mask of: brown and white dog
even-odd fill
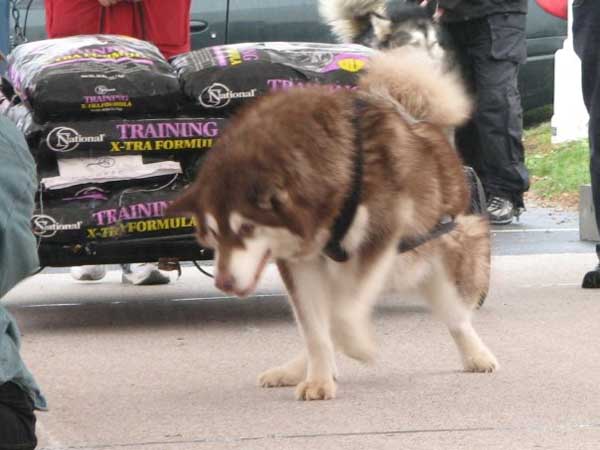
[[[458,77],[443,70],[427,52],[409,46],[383,52],[371,60],[357,91],[332,91],[315,87],[268,95],[240,112],[208,155],[193,185],[171,205],[170,214],[189,213],[198,219],[198,242],[215,250],[216,286],[225,292],[242,297],[252,294],[268,261],[276,261],[307,348],[295,358],[263,373],[258,380],[263,387],[296,386],[296,398],[309,400],[330,399],[336,395],[335,350],[362,361],[372,360],[375,349],[370,317],[375,299],[390,282],[397,288],[419,288],[437,315],[446,323],[459,351],[466,371],[491,372],[499,365],[471,325],[471,313],[488,290],[490,249],[488,224],[482,217],[464,213],[470,200],[461,162],[445,136],[444,129],[464,123],[472,108]]]

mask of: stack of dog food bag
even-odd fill
[[[211,146],[223,127],[224,119],[182,116],[178,114],[183,100],[176,71],[162,56],[156,47],[146,42],[122,36],[91,35],[33,42],[18,46],[9,56],[8,78],[21,103],[31,114],[31,129],[25,130],[31,150],[38,164],[40,187],[35,215],[32,222],[34,233],[47,242],[68,245],[84,245],[88,242],[109,239],[130,239],[193,233],[194,224],[190,218],[164,218],[164,210],[171,200],[184,188],[186,170],[192,170],[200,155]]]
[[[128,37],[108,35],[88,35],[26,43],[19,46],[9,55],[8,79],[1,80],[0,112],[11,118],[24,133],[38,165],[40,186],[32,228],[42,242],[70,246],[83,246],[92,241],[170,236],[193,233],[194,219],[179,217],[163,218],[167,206],[193,178],[204,156],[223,131],[229,115],[241,105],[270,92],[316,84],[326,85],[333,89],[354,89],[358,75],[372,51],[362,46],[294,43],[262,43],[219,46],[192,51],[167,62],[153,44]]]

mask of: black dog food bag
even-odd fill
[[[184,92],[192,103],[193,108],[225,114],[229,113],[247,101],[270,92],[316,84],[328,86],[334,89],[355,89],[357,77],[374,51],[364,46],[347,44],[268,42],[270,43],[251,43],[217,46],[196,50],[176,57],[171,62],[176,69]]]
[[[175,70],[164,58],[156,47],[148,42],[124,36],[104,35],[83,35],[71,37],[31,42],[17,46],[8,57],[9,66],[8,77],[21,99],[33,109],[35,121],[42,123],[50,119],[76,119],[109,115],[126,116],[145,114],[176,114],[181,100],[181,93]]]

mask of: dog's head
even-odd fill
[[[375,39],[371,41],[372,46],[381,49],[395,48],[407,45],[429,48],[437,39],[437,30],[433,20],[433,14],[436,12],[429,6],[421,6],[414,2],[408,2],[397,0],[386,3],[386,13],[384,16],[377,14],[371,14],[371,21]],[[432,1],[426,5],[432,4]]]
[[[310,104],[315,97],[299,92],[292,92],[262,99],[256,107],[249,108],[246,114],[231,121],[227,129],[206,157],[192,186],[169,206],[168,215],[194,215],[197,223],[197,238],[201,245],[215,250],[216,286],[223,291],[243,297],[253,292],[268,260],[296,260],[313,256],[321,251],[329,237],[328,227],[337,211],[329,211],[330,203],[342,195],[333,190],[339,177],[334,167],[326,167],[329,162],[319,145],[327,145],[327,130],[316,130],[316,124],[324,119],[321,115],[313,117]],[[323,173],[316,173],[315,166],[336,174],[324,181]],[[338,113],[323,102],[324,114],[333,117]],[[310,147],[311,152],[300,150],[301,146]],[[335,99],[335,95],[327,93],[325,97]],[[313,136],[314,142],[306,137]]]
[[[170,205],[167,214],[172,215],[186,214],[195,216],[197,224],[197,239],[202,246],[215,250],[215,286],[225,292],[243,297],[253,292],[266,265],[271,259],[292,259],[301,257],[306,251],[305,236],[311,232],[302,225],[306,220],[301,211],[290,210],[290,197],[285,188],[278,186],[276,181],[262,177],[259,169],[248,167],[225,168],[210,173],[208,167],[202,170],[196,182],[179,198]]]
[[[436,21],[437,2],[432,0],[425,3],[418,0],[392,0],[377,2],[364,1],[348,2],[345,7],[350,11],[335,9],[326,16],[333,25],[334,31],[344,40],[350,38],[353,42],[382,50],[401,47],[408,45],[425,49],[437,60],[445,62],[448,45],[448,38]],[[348,23],[342,18],[348,15],[353,16],[352,22],[354,26],[342,26]],[[336,25],[342,28],[336,29]]]

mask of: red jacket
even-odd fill
[[[155,44],[167,58],[190,50],[190,36],[189,29],[191,0],[143,0],[139,2],[122,1],[114,6],[103,8],[97,0],[45,0],[46,16],[46,29],[48,37],[53,38],[71,36],[81,34],[94,34],[98,33],[126,35],[147,40]]]
[[[538,5],[545,11],[555,16],[566,20],[568,17],[568,0],[537,0]]]

